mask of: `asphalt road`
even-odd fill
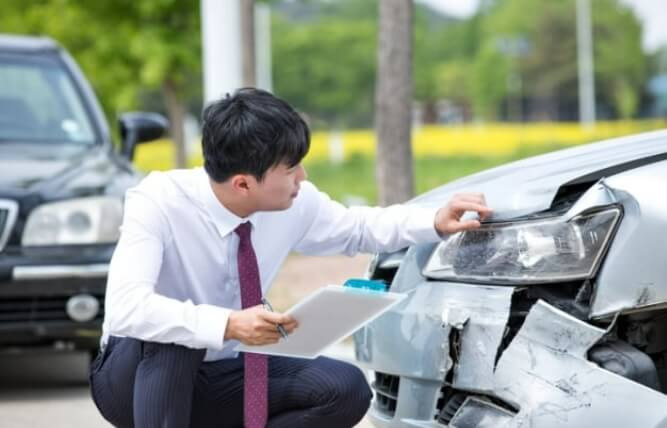
[[[112,427],[99,414],[89,394],[87,378],[88,355],[80,352],[57,352],[50,351],[18,354],[0,354],[0,428],[75,428],[79,427],[92,428],[105,428]],[[349,346],[344,346],[333,350],[334,356],[346,359],[349,352]],[[363,421],[355,428],[373,428],[369,422]]]
[[[88,354],[78,352],[57,352],[50,351],[16,354],[0,354],[0,426],[8,428],[29,428],[38,427],[61,428],[85,427],[92,428],[111,427],[98,413],[88,392],[87,377]]]

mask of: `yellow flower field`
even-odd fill
[[[460,155],[489,156],[507,155],[525,147],[531,147],[543,145],[575,145],[608,138],[663,128],[667,128],[667,120],[651,120],[649,121],[629,121],[597,122],[594,128],[588,129],[583,128],[577,123],[483,124],[471,124],[456,126],[426,126],[413,130],[413,148],[415,157]],[[375,156],[375,136],[373,130],[350,130],[335,134],[328,132],[314,132],[311,141],[311,149],[305,160],[306,164],[310,162],[324,160],[337,156],[345,159],[353,155]],[[146,171],[171,169],[173,164],[173,149],[168,139],[137,147],[135,163],[139,169]],[[203,162],[198,144],[190,159],[190,165],[199,165]]]

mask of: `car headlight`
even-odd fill
[[[597,268],[621,214],[620,208],[613,207],[599,211],[582,214],[567,220],[561,217],[537,220],[482,225],[479,229],[452,234],[435,248],[423,271],[424,276],[439,279],[464,280],[486,283],[545,283],[591,277]]]
[[[101,196],[81,198],[44,204],[36,208],[28,217],[22,239],[22,246],[36,246],[82,244],[112,243],[117,241],[122,217],[122,201],[118,198]]]

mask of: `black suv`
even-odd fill
[[[0,35],[0,348],[35,346],[51,346],[93,350],[98,346],[103,310],[103,298],[109,262],[119,234],[124,191],[139,180],[140,176],[130,163],[136,144],[161,137],[168,127],[163,116],[152,113],[127,113],[120,116],[121,146],[119,154],[114,150],[107,122],[93,91],[72,58],[54,41],[46,38]]]

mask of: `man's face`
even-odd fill
[[[289,208],[292,204],[299,191],[300,182],[306,179],[307,175],[305,170],[301,164],[291,167],[282,163],[268,170],[261,182],[256,182],[252,190],[252,195],[257,204],[257,211],[264,211],[283,210]]]

